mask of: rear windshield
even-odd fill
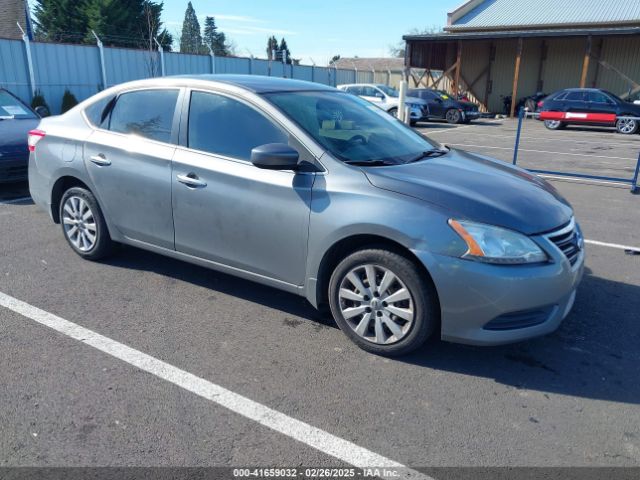
[[[37,118],[33,112],[12,95],[5,91],[0,90],[0,118],[31,119]]]

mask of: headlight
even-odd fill
[[[502,264],[517,264],[538,263],[548,261],[547,256],[538,245],[525,235],[509,230],[498,227],[465,221],[450,219],[448,223],[453,229],[467,244],[468,250],[462,257],[487,263]]]

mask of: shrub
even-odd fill
[[[47,103],[41,90],[37,89],[32,99],[31,103],[31,107],[34,109],[39,106],[43,106],[45,107],[50,111],[51,111]]]
[[[78,101],[74,95],[67,89],[66,89],[63,95],[62,103],[61,108],[61,113],[65,113],[66,112],[78,104]]]

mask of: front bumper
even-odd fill
[[[477,345],[497,345],[520,341],[554,332],[571,310],[575,299],[577,288],[583,276],[585,252],[581,251],[575,264],[571,265],[562,252],[546,238],[539,236],[538,241],[552,258],[550,263],[531,265],[507,266],[487,264],[419,251],[414,252],[425,265],[432,277],[438,293],[441,307],[441,339],[449,341]],[[520,327],[495,329],[491,327],[505,319],[524,318],[529,311],[545,315],[540,321],[525,323]]]
[[[481,118],[481,113],[478,111],[463,111],[463,116],[465,119],[474,120]]]

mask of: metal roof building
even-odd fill
[[[469,0],[450,13],[444,33],[404,36],[407,43],[405,62],[406,67],[444,71],[453,94],[462,89],[467,92],[488,110],[501,111],[503,97],[509,95],[518,98],[540,91],[548,93],[564,88],[580,86],[606,88],[623,97],[640,93],[640,0]]]

